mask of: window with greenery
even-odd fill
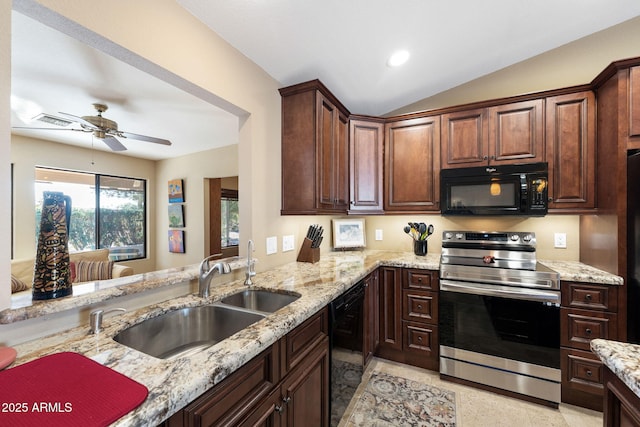
[[[239,242],[239,221],[238,198],[238,190],[221,189],[221,244],[222,248],[238,246]]]
[[[36,172],[35,188],[36,206],[36,240],[39,233],[40,219],[44,191],[62,192],[72,199],[72,210],[69,234],[69,252],[77,252],[105,248],[110,249],[110,258],[114,260],[145,258],[146,251],[146,180],[52,169],[37,167]]]

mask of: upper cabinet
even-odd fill
[[[385,147],[384,151],[385,165],[385,177],[384,210],[393,212],[412,211],[439,211],[440,139],[440,116],[433,116],[390,122],[385,125]]]
[[[349,112],[328,90],[321,82],[316,80],[280,89],[282,103],[282,214],[313,214],[324,213],[335,214],[346,213],[348,206],[349,167],[348,124]]]
[[[544,161],[544,103],[542,98],[494,106],[454,112],[442,115],[442,169],[490,165],[528,163]]]
[[[573,210],[590,209],[595,208],[595,97],[592,91],[574,93],[546,98],[546,136],[547,160],[549,167],[549,209]]]
[[[384,137],[384,119],[367,117],[351,117],[349,124],[349,151],[350,199],[349,214],[383,213],[383,159]]]
[[[630,67],[629,74],[629,137],[640,137],[640,66]]]

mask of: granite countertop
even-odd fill
[[[106,318],[103,331],[96,335],[88,335],[88,326],[77,327],[62,333],[17,345],[18,358],[12,367],[49,354],[67,351],[80,353],[145,385],[150,393],[143,404],[117,421],[116,426],[146,426],[160,423],[229,375],[325,306],[331,301],[380,265],[438,270],[439,266],[439,254],[429,254],[425,257],[418,257],[411,253],[372,251],[359,252],[340,252],[325,254],[317,264],[295,262],[255,275],[253,288],[295,292],[302,296],[296,301],[213,346],[190,356],[171,360],[157,359],[117,343],[111,338],[121,331],[139,322],[182,307],[202,305],[204,300],[193,294]],[[211,287],[211,297],[203,303],[210,303],[246,288],[240,279],[230,283]]]
[[[640,345],[600,339],[593,339],[590,344],[592,350],[611,371],[622,380],[624,384],[628,386],[633,393],[640,397]]]
[[[622,277],[612,274],[583,263],[574,261],[564,261],[542,260],[537,261],[560,274],[561,281],[571,281],[578,282],[595,283],[613,285],[622,285],[623,281]]]
[[[103,331],[96,335],[88,335],[87,325],[15,346],[19,355],[13,367],[49,354],[67,351],[80,353],[145,385],[149,390],[149,396],[143,404],[113,424],[119,426],[142,426],[158,424],[218,383],[322,308],[379,266],[387,266],[439,270],[440,254],[431,254],[421,257],[408,252],[378,251],[366,251],[327,252],[316,264],[295,262],[255,275],[254,288],[299,293],[301,297],[289,305],[217,344],[196,354],[172,360],[157,359],[119,344],[112,339],[119,332],[142,321],[179,308],[207,304],[246,288],[241,280],[211,287],[211,296],[207,301],[192,294],[106,318]],[[190,267],[124,278],[131,288],[149,289],[153,286],[164,286],[197,277],[197,272]],[[587,270],[583,264],[566,266],[562,263],[558,269],[548,265],[559,272],[562,280],[580,280],[589,282],[617,284],[617,277],[600,271],[577,275]],[[0,318],[9,323],[53,310],[44,304],[33,305],[0,312]],[[102,300],[113,298],[115,294],[141,292],[135,289],[123,289],[117,284],[108,288]],[[100,291],[95,296],[72,298],[66,303],[69,307],[87,305],[85,298],[100,299]],[[12,317],[11,312],[21,313]]]

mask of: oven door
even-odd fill
[[[440,345],[451,348],[553,368],[560,369],[560,323],[559,292],[478,284],[478,288],[470,283],[441,280],[439,299],[439,319]]]

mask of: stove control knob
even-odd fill
[[[456,233],[455,238],[459,240],[465,239],[464,238],[464,233]]]
[[[525,242],[529,243],[532,239],[532,236],[529,234],[528,234],[523,237],[524,242]]]
[[[452,238],[453,236],[453,234],[449,232],[446,232],[444,236],[445,239],[447,240]]]
[[[515,242],[519,240],[520,236],[517,234],[512,234],[510,237],[511,241],[514,241]]]

